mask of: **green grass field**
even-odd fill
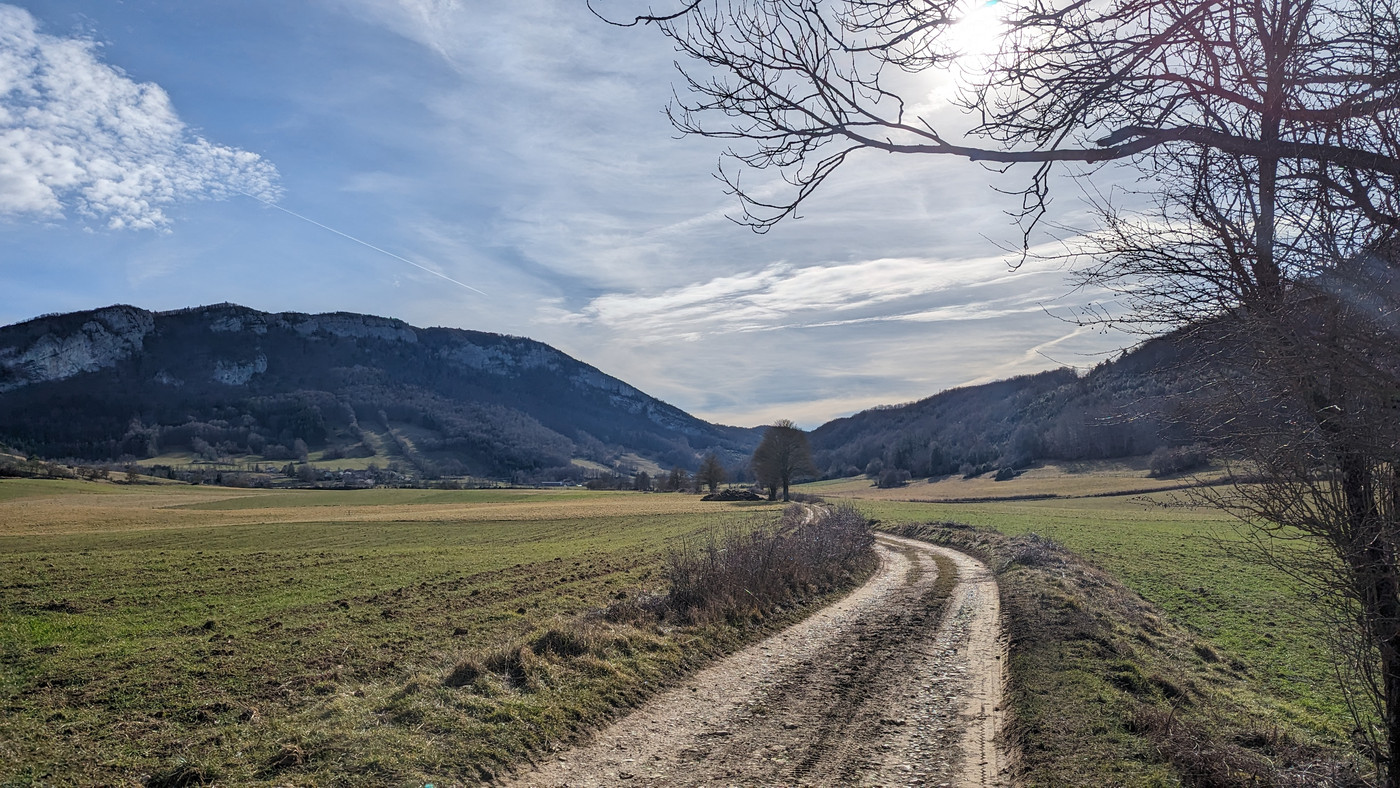
[[[1017,497],[1081,497],[1099,495],[1114,495],[1127,491],[1146,492],[1176,488],[1205,479],[1216,479],[1222,474],[1219,470],[1204,471],[1200,477],[1175,476],[1162,478],[1149,478],[1147,458],[1130,458],[1125,460],[1048,463],[1025,470],[1009,481],[996,481],[990,473],[967,479],[954,475],[933,480],[917,479],[898,487],[878,489],[866,476],[829,480],[802,485],[804,491],[836,497],[856,497],[873,500],[932,502],[962,501]]]
[[[631,594],[659,588],[666,549],[723,519],[754,511],[680,496],[558,491],[254,491],[191,487],[151,487],[40,480],[2,480],[0,495],[0,785],[190,784],[214,778],[223,783],[312,784],[340,774],[336,784],[384,785],[477,778],[526,751],[564,741],[723,644],[701,633],[662,633],[598,624],[590,654],[565,671],[545,647],[532,674],[548,685],[531,694],[488,682],[472,689],[446,686],[443,679],[459,661],[503,653]]]

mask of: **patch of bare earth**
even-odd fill
[[[506,782],[509,786],[613,786],[1003,786],[1010,785],[1010,764],[1000,740],[1004,653],[995,580],[985,566],[962,553],[917,541],[880,536],[880,568],[867,584],[802,622],[708,668],[604,730],[585,746],[563,752]],[[956,567],[957,583],[939,582],[940,563],[946,572]]]

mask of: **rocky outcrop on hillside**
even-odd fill
[[[154,329],[154,316],[150,313],[130,306],[115,306],[86,314],[81,321],[59,318],[44,318],[24,324],[4,341],[0,341],[0,393],[35,383],[63,380],[82,373],[108,368],[142,350],[144,339]]]

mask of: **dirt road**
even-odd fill
[[[984,565],[960,553],[916,541],[880,536],[880,569],[864,586],[810,618],[699,673],[603,731],[590,742],[515,778],[507,785],[582,788],[586,786],[946,786],[957,788],[1010,785],[1009,764],[998,739],[1004,658],[995,581]],[[932,594],[938,573],[937,553],[957,567],[958,581],[945,607]]]

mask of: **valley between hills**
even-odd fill
[[[1174,432],[1172,411],[1192,388],[1189,352],[1164,338],[1081,377],[1065,370],[966,388],[837,420],[808,432],[812,464],[792,486],[795,501],[701,500],[699,470],[707,455],[721,460],[727,489],[748,488],[763,430],[709,424],[538,342],[352,315],[273,315],[227,305],[166,314],[116,307],[0,328],[0,704],[0,785],[1360,785],[1364,768],[1344,687],[1336,682],[1325,610],[1285,573],[1252,561],[1233,521],[1202,499],[1235,471]]]

